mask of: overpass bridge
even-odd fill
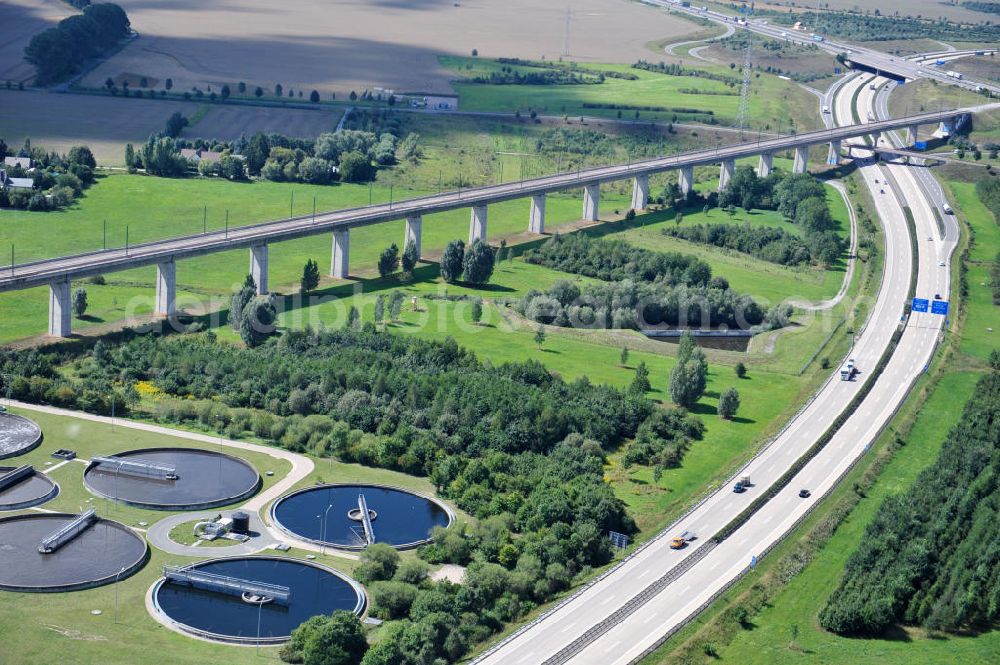
[[[413,242],[420,255],[422,216],[462,208],[471,208],[469,241],[486,240],[489,205],[509,200],[529,198],[528,231],[541,234],[545,227],[545,202],[547,193],[583,188],[583,220],[597,221],[601,184],[629,179],[633,181],[632,209],[646,209],[649,198],[649,176],[676,170],[681,191],[686,195],[694,185],[693,170],[696,166],[720,165],[719,188],[724,187],[734,172],[736,159],[759,157],[758,172],[762,177],[770,173],[774,154],[794,150],[794,173],[806,172],[810,147],[828,145],[828,164],[840,161],[842,140],[871,135],[876,141],[882,132],[906,128],[913,138],[919,125],[940,123],[952,128],[965,120],[971,110],[953,109],[771,138],[641,161],[563,173],[510,183],[440,193],[413,199],[266,222],[247,226],[26,263],[0,268],[0,292],[49,285],[50,297],[48,334],[55,337],[71,336],[70,281],[107,273],[155,265],[157,270],[155,314],[166,318],[175,314],[177,261],[245,247],[250,251],[250,270],[260,295],[268,292],[268,248],[269,244],[326,233],[333,235],[330,276],[347,278],[351,228],[406,219],[404,243]]]

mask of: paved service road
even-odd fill
[[[883,166],[869,161],[858,169],[872,193],[887,238],[883,284],[869,319],[851,353],[862,373],[857,381],[841,381],[836,373],[775,441],[726,484],[686,516],[612,571],[476,661],[496,665],[567,662],[605,665],[634,662],[662,636],[682,624],[749,567],[750,560],[780,539],[865,451],[896,410],[930,358],[940,333],[941,317],[918,313],[909,319],[897,349],[868,396],[823,449],[793,478],[792,482],[725,541],[714,547],[707,541],[781,475],[822,434],[851,401],[900,324],[911,282],[911,244],[901,201],[906,200],[914,214],[918,238],[927,237],[934,222],[923,195],[906,166]],[[954,242],[920,243],[917,293],[936,292],[947,297],[949,272],[936,264],[950,256]],[[851,99],[860,86],[866,86],[869,77],[854,77],[837,96],[836,119],[852,118]],[[669,549],[668,539],[683,530],[691,530],[702,536],[680,552]],[[641,605],[634,601],[652,582],[673,571],[676,578],[665,582]],[[733,494],[731,481],[748,474],[755,485],[748,493]],[[625,608],[630,612],[621,622],[609,626],[604,619]],[[872,100],[862,91],[858,96],[866,114]],[[813,497],[801,500],[797,492],[806,487]],[[887,173],[896,184],[885,186]]]

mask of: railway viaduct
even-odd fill
[[[920,125],[941,124],[947,131],[965,121],[972,111],[954,109],[772,138],[624,164],[582,170],[504,184],[452,191],[401,201],[266,222],[253,225],[20,264],[0,268],[0,292],[49,285],[50,295],[48,334],[54,337],[71,336],[71,281],[106,273],[153,265],[157,266],[155,314],[166,318],[175,314],[177,262],[185,259],[240,248],[249,248],[249,270],[261,295],[268,292],[268,247],[272,243],[332,232],[331,276],[342,279],[348,276],[351,228],[405,219],[405,242],[413,242],[420,253],[423,216],[461,208],[471,208],[469,242],[486,238],[489,205],[510,199],[529,199],[528,231],[540,234],[545,230],[545,201],[548,193],[577,188],[583,188],[583,220],[598,220],[601,183],[632,179],[633,183],[632,209],[645,210],[649,199],[649,176],[676,170],[681,191],[686,195],[693,186],[693,169],[697,166],[720,165],[719,188],[724,187],[733,173],[738,159],[758,157],[758,175],[769,175],[775,153],[794,151],[794,173],[806,172],[810,147],[828,145],[828,164],[840,161],[842,140],[865,136],[876,138],[883,132],[905,128],[911,143]]]

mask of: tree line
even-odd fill
[[[725,224],[717,223],[685,225],[663,228],[662,232],[666,235],[701,244],[707,244],[748,254],[759,259],[782,265],[795,266],[810,262],[812,257],[809,247],[802,238],[782,229],[762,226],[754,226],[749,222],[742,225]]]
[[[994,353],[993,370],[980,379],[957,424],[949,431],[935,463],[923,470],[905,492],[885,499],[866,529],[861,543],[847,561],[842,579],[818,617],[823,628],[842,634],[880,635],[897,623],[918,624],[927,629],[944,631],[989,630],[1000,623],[1000,505],[1000,381],[999,360]]]
[[[675,252],[657,252],[634,246],[622,240],[608,240],[598,239],[583,233],[565,235],[554,235],[539,247],[525,252],[524,259],[527,263],[539,265],[559,271],[582,275],[607,281],[629,279],[647,282],[660,282],[670,285],[704,286],[710,283],[712,276],[711,267],[705,262],[692,255]]]
[[[414,158],[418,153],[419,137],[411,134],[401,140],[391,132],[376,133],[358,130],[344,130],[340,132],[321,134],[313,140],[296,139],[278,134],[257,133],[248,139],[243,136],[231,143],[201,139],[190,141],[177,138],[187,121],[176,112],[164,131],[151,136],[137,151],[131,144],[126,146],[125,162],[132,169],[143,168],[150,174],[167,177],[181,177],[191,172],[192,164],[180,154],[183,147],[209,147],[222,151],[219,162],[200,160],[197,167],[199,174],[206,176],[220,176],[232,180],[244,180],[253,176],[277,182],[303,182],[311,184],[329,184],[336,181],[353,182],[368,182],[375,179],[378,169],[396,164],[397,148],[402,147],[406,158]]]
[[[561,327],[630,329],[641,330],[659,326],[703,328],[725,326],[729,328],[749,329],[767,322],[766,329],[781,327],[782,323],[772,320],[752,297],[732,290],[723,278],[714,278],[711,286],[679,284],[673,285],[663,282],[637,282],[630,279],[579,286],[570,280],[559,280],[546,291],[531,290],[521,299],[513,303],[514,308],[523,316],[537,322]]]
[[[124,10],[115,3],[101,3],[83,7],[83,12],[63,19],[56,27],[48,29],[34,36],[25,48],[24,59],[36,67],[36,82],[42,85],[62,80],[78,72],[88,59],[100,56],[118,44],[130,32],[130,22]]]

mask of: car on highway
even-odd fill
[[[928,236],[927,239],[927,241],[933,241],[933,236]]]
[[[938,266],[941,267],[945,267],[945,265],[946,265],[944,261],[939,261]]]
[[[747,487],[741,483],[743,482],[736,482],[733,487],[733,493],[742,493],[746,491]]]
[[[943,205],[942,203],[942,208],[945,213],[949,215],[953,215],[953,210],[950,206],[949,204],[945,203]]]
[[[800,498],[808,498],[812,495],[811,494],[810,490],[806,489],[800,489],[799,494],[798,494]]]
[[[677,550],[682,549],[686,546],[688,542],[695,540],[697,537],[696,533],[688,530],[685,530],[678,536],[671,539],[669,548]]]

